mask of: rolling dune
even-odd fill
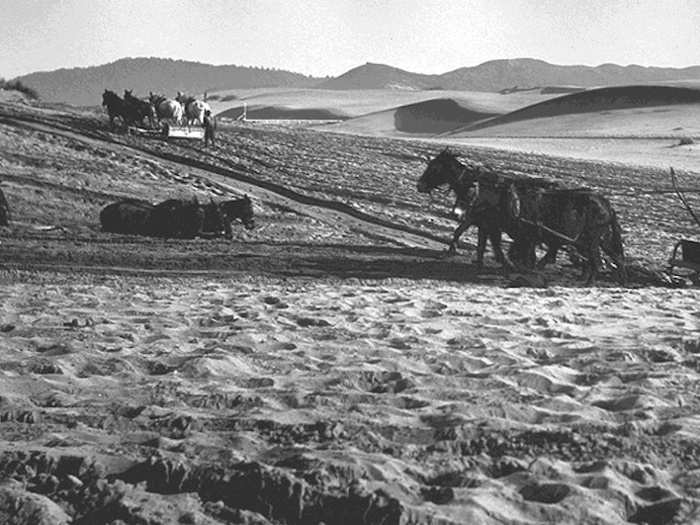
[[[645,108],[676,105],[700,104],[700,90],[691,88],[671,86],[621,86],[587,90],[559,97],[532,105],[486,121],[469,125],[454,132],[475,131],[481,129],[500,125],[516,121],[575,114],[621,110],[635,108]]]

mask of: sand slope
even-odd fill
[[[620,110],[631,108],[644,108],[674,105],[700,104],[700,90],[691,88],[668,86],[621,86],[595,89],[574,93],[535,104],[492,119],[487,122],[478,123],[468,126],[470,130],[497,126],[515,121],[582,113]],[[468,130],[464,128],[455,132],[463,132]]]
[[[536,92],[520,92],[507,95],[485,92],[421,90],[363,89],[349,90],[305,89],[262,88],[245,90],[231,90],[209,93],[215,97],[210,101],[213,111],[218,114],[232,109],[241,110],[244,101],[250,107],[275,107],[284,110],[314,110],[323,109],[339,115],[358,117],[383,111],[390,111],[400,107],[432,100],[445,99],[453,99],[473,106],[475,110],[496,114],[502,114],[556,96],[555,94],[543,95]]]

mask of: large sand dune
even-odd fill
[[[700,90],[691,88],[671,86],[621,86],[595,89],[574,93],[535,104],[492,119],[488,121],[476,123],[455,132],[463,132],[496,126],[512,122],[518,121],[585,113],[656,107],[665,107],[673,105],[700,105]],[[616,118],[612,115],[610,121]]]
[[[323,129],[339,132],[388,137],[417,137],[442,143],[467,144],[520,151],[659,167],[675,166],[700,171],[700,161],[695,144],[679,146],[680,139],[700,141],[700,91],[691,83],[675,83],[663,86],[626,86],[583,91],[563,96],[552,94],[546,96],[528,91],[516,91],[507,95],[474,96],[470,94],[425,100],[350,119]],[[496,116],[481,118],[490,113]]]
[[[371,90],[350,90],[346,91],[315,89],[268,89],[259,89],[210,92],[215,98],[210,101],[213,111],[218,114],[233,110],[230,114],[236,116],[242,109],[244,102],[250,107],[275,107],[281,110],[279,116],[269,115],[274,119],[284,119],[284,111],[293,110],[323,110],[343,116],[352,117],[359,117],[384,111],[392,112],[401,107],[439,99],[455,99],[459,104],[473,106],[475,110],[493,114],[502,114],[557,96],[553,94],[542,95],[537,92],[521,92],[505,95],[496,93],[478,92],[429,90],[422,91],[377,89]]]

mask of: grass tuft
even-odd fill
[[[25,94],[29,98],[35,100],[40,99],[36,90],[24,84],[18,80],[7,81],[1,78],[0,79],[0,89],[7,90],[13,90],[21,92]]]

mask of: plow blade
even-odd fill
[[[200,127],[171,126],[166,124],[163,129],[163,136],[170,138],[178,138],[197,139],[202,140],[204,137],[204,129]]]

